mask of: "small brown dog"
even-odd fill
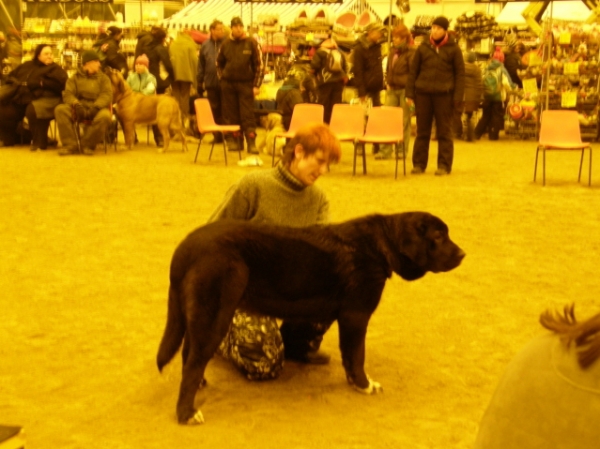
[[[282,116],[278,113],[270,113],[260,117],[260,124],[266,131],[265,135],[257,139],[257,146],[259,150],[267,154],[272,155],[276,134],[286,133],[282,123]],[[277,155],[281,155],[282,150],[286,142],[286,138],[277,138],[275,151]]]
[[[159,152],[168,151],[171,135],[180,134],[183,152],[188,151],[186,139],[182,125],[179,105],[173,97],[166,95],[145,95],[133,91],[124,79],[119,71],[108,69],[105,72],[111,81],[113,93],[113,100],[117,105],[118,116],[122,124],[127,148],[131,149],[135,139],[135,124],[152,125],[156,124],[164,139],[164,148],[159,148]]]

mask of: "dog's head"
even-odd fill
[[[425,212],[409,212],[386,217],[387,232],[391,242],[395,247],[387,256],[394,272],[407,280],[414,280],[420,278],[428,271],[436,273],[449,271],[459,266],[466,254],[449,237],[448,227],[440,218]]]
[[[269,113],[269,114],[261,116],[260,119],[261,126],[268,132],[278,127],[282,127],[282,116],[277,113]]]
[[[119,100],[130,88],[120,72],[120,71],[107,67],[104,72],[108,77],[111,83],[113,95],[113,100],[117,103]]]

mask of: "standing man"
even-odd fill
[[[63,103],[55,107],[55,117],[63,147],[58,154],[62,156],[78,154],[79,152],[74,126],[79,126],[73,121],[92,120],[91,125],[87,126],[81,140],[81,149],[84,155],[93,155],[96,145],[101,142],[106,129],[111,121],[111,114],[108,107],[112,104],[112,87],[109,78],[100,70],[101,64],[97,51],[89,50],[82,54],[82,67],[67,80],[65,89],[62,93]]]
[[[406,89],[407,104],[416,106],[417,134],[413,149],[413,165],[412,174],[423,174],[427,167],[433,117],[436,121],[438,145],[438,160],[435,175],[441,176],[451,174],[454,149],[452,137],[452,125],[454,109],[461,109],[464,91],[464,78],[465,70],[462,52],[453,38],[448,35],[449,20],[442,15],[433,20],[429,39],[425,39],[417,49],[411,66]]]
[[[354,48],[354,56],[353,69],[355,86],[358,90],[359,99],[364,102],[368,96],[372,101],[372,107],[381,106],[380,94],[384,87],[384,79],[382,62],[381,41],[385,28],[382,24],[372,23],[367,26],[366,31],[361,37],[359,37]],[[378,154],[379,148],[379,144],[373,144],[373,152]]]
[[[177,100],[181,112],[182,124],[185,129],[185,122],[189,120],[189,111],[190,96],[192,84],[196,82],[197,78],[198,60],[198,47],[190,35],[188,30],[179,33],[175,40],[170,45],[169,50],[174,76],[174,81],[172,85],[172,89],[173,97]],[[190,129],[195,129],[196,123],[190,123]]]
[[[222,116],[221,97],[221,90],[216,65],[217,56],[223,41],[224,33],[224,27],[222,22],[218,20],[214,20],[209,26],[210,36],[202,45],[200,52],[198,70],[197,89],[200,97],[205,90],[207,95],[215,122],[220,125],[224,124]],[[221,133],[215,133],[214,138],[216,143],[221,143],[222,136]]]
[[[335,104],[342,103],[343,91],[348,78],[346,73],[347,71],[347,64],[344,56],[340,51],[335,41],[331,38],[325,40],[315,54],[311,62],[311,67],[316,76],[318,87],[318,103],[324,106],[324,121],[326,124],[330,123],[333,107]]]
[[[231,36],[222,43],[217,59],[217,71],[219,75],[222,97],[223,117],[225,124],[240,125],[246,139],[249,156],[241,165],[262,165],[262,160],[257,156],[258,152],[255,142],[256,134],[256,121],[254,113],[254,97],[258,95],[263,78],[263,71],[261,50],[256,40],[246,36],[243,23],[240,17],[234,17],[231,21]],[[241,136],[227,136],[227,145],[231,151],[241,151],[238,140],[242,140]]]

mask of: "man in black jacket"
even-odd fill
[[[231,21],[231,37],[223,42],[217,56],[217,70],[220,80],[222,99],[222,110],[223,118],[226,124],[239,124],[246,138],[248,152],[251,156],[242,165],[261,165],[262,161],[257,157],[258,151],[255,144],[256,132],[256,121],[254,113],[254,97],[258,95],[263,78],[262,55],[257,41],[251,37],[246,36],[241,18],[235,16]],[[235,151],[239,150],[238,141],[231,136],[227,136],[227,143],[230,150]]]
[[[407,104],[415,106],[417,125],[417,135],[413,149],[413,167],[412,174],[423,174],[427,167],[432,125],[434,117],[436,122],[438,145],[438,158],[436,176],[449,175],[452,169],[454,147],[452,137],[452,121],[454,109],[459,107],[463,100],[465,67],[462,53],[456,42],[447,32],[450,23],[446,17],[440,16],[432,22],[431,35],[417,49],[411,65],[406,90]]]

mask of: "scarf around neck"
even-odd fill
[[[438,42],[431,37],[433,36],[430,36],[430,42],[432,46],[436,51],[438,54],[439,52],[439,48],[440,48],[448,43],[449,38],[449,34],[447,32],[444,37]]]

